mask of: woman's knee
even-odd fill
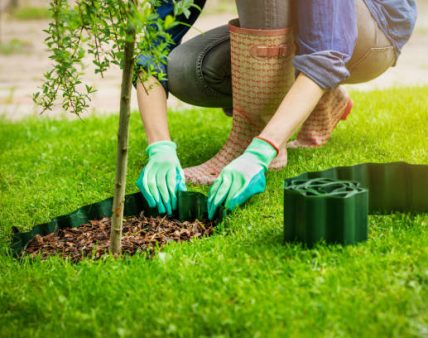
[[[194,38],[175,48],[170,54],[168,58],[168,81],[169,91],[175,96],[184,101],[195,105],[211,107],[229,107],[231,103],[230,60],[230,48],[229,35],[227,26],[222,26]]]
[[[196,74],[197,52],[183,48],[181,44],[171,52],[168,57],[167,69],[168,87],[169,92],[183,101],[191,103],[192,99],[192,92],[197,81]]]

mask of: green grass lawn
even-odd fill
[[[111,196],[113,189],[117,117],[90,117],[75,121],[39,119],[28,119],[18,123],[0,121],[0,337],[51,337],[229,336],[378,337],[428,337],[428,215],[408,215],[370,216],[369,242],[347,247],[319,245],[311,250],[282,242],[283,228],[282,184],[284,179],[306,171],[370,161],[383,162],[404,160],[413,163],[428,163],[428,87],[352,94],[356,106],[348,121],[339,125],[328,145],[320,149],[290,151],[288,167],[282,171],[269,173],[267,193],[255,197],[241,209],[228,216],[215,236],[190,243],[169,245],[154,260],[147,260],[142,255],[94,262],[87,260],[75,265],[54,257],[44,262],[17,261],[5,254],[12,225],[25,229],[79,207]],[[170,113],[171,132],[178,145],[183,166],[195,165],[211,157],[226,139],[232,121],[216,109],[196,109]],[[135,112],[131,124],[128,193],[137,191],[134,183],[146,158],[144,152],[146,141],[139,117]]]
[[[8,56],[16,54],[22,54],[27,53],[31,50],[31,46],[32,47],[30,42],[18,39],[12,39],[6,42],[0,42],[0,55],[4,55]]]
[[[51,12],[50,12],[48,7],[42,7],[26,6],[22,6],[13,10],[11,14],[12,18],[23,21],[34,20],[47,20],[51,18],[52,17]]]

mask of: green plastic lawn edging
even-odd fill
[[[305,173],[285,180],[284,187],[284,238],[286,242],[298,242],[311,246],[320,241],[346,245],[368,240],[368,213],[375,213],[384,214],[394,212],[422,213],[428,211],[428,165],[419,165],[402,162],[393,163],[365,163],[352,166],[336,167],[321,171]]]
[[[87,223],[91,220],[98,220],[104,217],[112,217],[112,212],[113,198],[112,197],[97,203],[86,205],[68,214],[53,218],[51,221],[34,226],[30,231],[24,232],[20,232],[18,228],[12,226],[11,252],[17,258],[22,252],[30,241],[37,235],[45,236],[61,228],[70,227],[78,227],[83,224]],[[178,192],[178,206],[173,218],[183,221],[192,221],[196,219],[203,221],[208,220],[207,198],[204,194],[196,192]],[[156,208],[150,208],[140,192],[125,196],[124,211],[124,216],[138,216],[142,211],[146,217],[154,216],[158,216],[159,214]],[[219,208],[214,218],[215,223],[220,222],[224,216],[225,212],[223,208]]]

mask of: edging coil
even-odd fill
[[[286,242],[301,242],[309,246],[323,240],[329,243],[351,244],[366,240],[368,232],[368,213],[375,213],[408,212],[413,213],[428,212],[428,165],[418,165],[401,162],[391,163],[365,163],[352,166],[336,167],[321,171],[305,173],[285,180],[284,189],[284,237]]]

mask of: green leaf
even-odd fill
[[[175,21],[175,18],[173,16],[169,15],[167,15],[164,22],[164,27],[166,30],[172,27]]]

